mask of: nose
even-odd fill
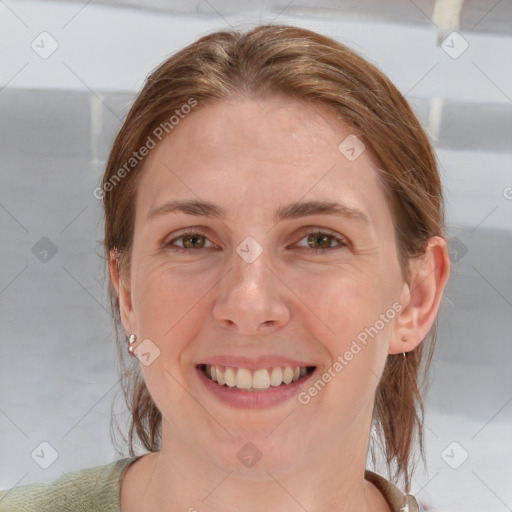
[[[289,296],[289,289],[272,267],[272,263],[265,250],[254,261],[246,260],[235,251],[231,260],[232,265],[231,269],[221,282],[219,292],[214,308],[214,319],[221,327],[239,335],[263,334],[282,327],[288,322],[290,315],[288,302]]]

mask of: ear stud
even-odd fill
[[[129,354],[133,356],[135,355],[133,351],[134,351],[134,344],[136,340],[136,335],[134,334],[130,334],[128,341],[129,345],[128,346],[128,350]]]

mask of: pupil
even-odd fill
[[[319,243],[322,247],[323,248],[328,248],[330,244],[330,241],[329,236],[325,235],[311,235],[311,237],[314,241],[315,243]],[[327,242],[324,244],[322,244],[322,241]],[[321,240],[320,242],[318,241]]]
[[[189,236],[185,238],[186,243],[187,242],[185,245],[187,246],[189,241],[194,240],[199,240],[200,237],[194,236]],[[196,245],[193,241],[191,244],[194,247],[196,247]]]

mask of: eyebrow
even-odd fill
[[[278,222],[282,220],[294,219],[318,214],[323,215],[335,215],[356,220],[365,224],[370,224],[370,220],[366,214],[359,210],[337,202],[331,201],[309,201],[305,202],[295,202],[285,206],[278,208],[274,216],[274,222]],[[226,210],[217,204],[211,202],[189,199],[191,200],[173,200],[151,210],[148,215],[148,219],[172,213],[182,213],[197,216],[203,216],[225,220],[227,216]]]

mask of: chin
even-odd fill
[[[280,437],[277,432],[269,434],[275,438],[273,440],[260,431],[252,436],[231,438],[220,452],[209,451],[209,458],[220,470],[226,473],[231,473],[231,477],[255,481],[268,481],[269,473],[273,476],[289,473],[293,466],[299,463],[297,459],[297,446],[301,446],[300,453],[304,453],[301,443],[296,444],[292,443],[289,437],[286,441]]]

